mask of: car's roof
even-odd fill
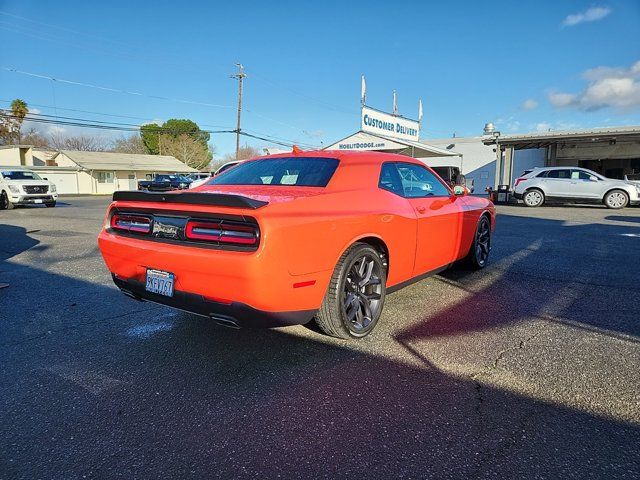
[[[291,152],[281,153],[273,155],[257,157],[252,160],[257,160],[269,158],[303,157],[328,158],[335,158],[346,163],[371,163],[372,159],[382,163],[392,161],[397,161],[413,163],[424,165],[421,161],[408,156],[396,154],[371,151],[331,150],[319,150],[301,151],[297,150]]]
[[[569,165],[565,166],[559,166],[539,167],[535,167],[532,169],[537,170],[554,170],[575,169],[588,170],[587,168],[576,166],[572,166]]]

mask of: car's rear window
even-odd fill
[[[244,162],[226,171],[206,183],[209,185],[275,185],[325,187],[332,177],[339,163],[338,159],[315,157],[284,157],[280,158],[269,158]]]

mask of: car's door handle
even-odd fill
[[[417,206],[419,207],[416,207],[417,212],[422,214],[423,213],[426,211],[426,208],[421,206]]]

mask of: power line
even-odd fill
[[[223,108],[233,108],[232,106],[213,104],[202,102],[177,99],[162,96],[145,94],[146,93],[125,90],[104,86],[96,85],[88,83],[71,80],[57,78],[49,75],[30,72],[20,70],[10,67],[2,67],[7,71],[24,75],[72,85],[97,89],[112,92],[165,100],[189,104],[212,107]],[[245,109],[246,112],[256,116],[288,127],[306,134],[304,130],[286,123],[263,115],[249,109]]]
[[[7,71],[33,77],[50,80],[56,82],[102,90],[112,92],[136,96],[145,97],[188,104],[219,108],[234,108],[227,105],[214,104],[203,102],[172,98],[163,96],[146,94],[145,93],[119,89],[82,82],[58,78],[47,75],[24,71],[9,67],[2,68]]]
[[[152,123],[154,118],[160,117],[160,115],[156,115],[155,117],[140,117],[128,114],[116,114],[92,111],[88,110],[65,108],[57,106],[29,103],[30,106],[49,109],[96,115],[107,117],[124,118],[135,120],[140,120],[148,123]],[[206,127],[215,128],[231,129],[232,127],[208,124],[198,124]],[[0,103],[10,105],[12,101],[6,100],[0,100]],[[30,113],[33,115],[39,115],[35,113]]]
[[[70,117],[63,117],[51,115],[39,114],[28,114],[23,120],[35,123],[66,126],[70,126],[100,130],[131,132],[140,132],[141,128],[139,125],[115,122],[106,122]],[[241,130],[241,135],[284,146],[291,146],[295,144],[301,145],[307,148],[317,148],[317,146],[300,142],[283,139],[265,134],[252,134]],[[236,130],[227,129],[229,130],[200,130],[203,132],[211,134],[227,134],[236,133]],[[176,134],[183,133],[174,129],[157,126],[156,130],[160,133]],[[0,117],[16,119],[20,119],[21,117],[7,113],[1,112]]]

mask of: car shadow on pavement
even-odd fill
[[[622,215],[610,215],[604,218],[607,220],[623,222],[629,222],[640,223],[640,216]]]
[[[0,355],[0,383],[4,388],[0,400],[0,470],[7,478],[276,478],[547,478],[626,478],[639,472],[639,426],[499,389],[475,379],[449,375],[427,362],[420,364],[396,360],[383,349],[367,350],[373,339],[364,339],[361,348],[300,329],[256,330],[229,330],[206,319],[125,298],[108,282],[94,283],[7,261],[38,243],[19,228],[0,226],[0,235],[11,234],[10,247],[4,249],[0,269],[13,278],[13,288],[0,290]],[[521,315],[487,296],[480,305],[473,296],[457,309],[469,329],[489,320]],[[442,315],[397,335],[400,340],[427,335],[451,335],[466,328],[462,323],[448,328]],[[463,284],[475,274],[450,273],[448,279]],[[484,320],[473,319],[481,306],[486,310]],[[511,253],[501,252],[497,262]]]

